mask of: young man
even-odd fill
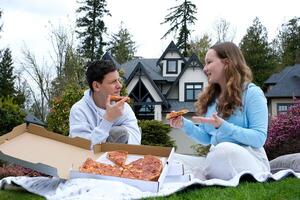
[[[117,102],[111,102],[110,97],[112,95],[120,95],[121,86],[119,74],[113,63],[109,61],[100,60],[89,63],[87,66],[86,78],[90,89],[85,91],[82,99],[73,105],[70,112],[70,137],[82,137],[91,140],[92,145],[107,142],[120,143],[137,144],[141,144],[141,135],[134,112],[128,104],[126,103],[127,97]]]

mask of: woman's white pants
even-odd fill
[[[228,180],[232,178],[239,173],[243,171],[247,171],[254,174],[268,172],[270,171],[269,161],[268,160],[264,148],[257,149],[252,147],[247,146],[243,146],[236,144],[228,142],[224,142],[215,146],[211,145],[210,151],[207,156],[204,168],[204,174],[207,179],[217,178],[219,179]]]

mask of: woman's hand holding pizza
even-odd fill
[[[183,124],[183,118],[180,114],[180,116],[174,117],[170,119],[169,118],[170,124],[170,126],[174,128],[182,128]]]
[[[212,125],[216,128],[218,128],[222,125],[223,121],[223,119],[218,116],[217,117],[217,113],[213,113],[212,117],[205,117],[197,116],[193,116],[192,119],[199,123],[207,123]]]
[[[183,124],[183,119],[182,115],[183,115],[189,112],[189,110],[187,109],[181,109],[183,110],[175,111],[170,112],[172,113],[167,114],[166,119],[170,121],[170,126],[174,128],[182,128]]]

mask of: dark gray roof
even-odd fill
[[[195,102],[180,102],[177,100],[168,100],[168,102],[170,106],[168,109],[165,109],[162,111],[166,112],[177,111],[184,108],[189,110],[191,112],[195,112],[195,108],[194,106]]]
[[[156,64],[158,59],[154,59],[138,58],[125,63],[121,65],[120,66],[121,69],[124,69],[125,74],[124,75],[127,80],[138,63],[140,62],[144,67],[147,72],[147,73],[152,80],[157,81],[166,81],[171,82],[175,81],[176,77],[163,77],[162,74],[161,70]]]
[[[277,83],[264,95],[267,97],[300,97],[300,64],[294,64],[296,65],[286,68],[288,69],[283,70],[281,76],[277,75],[278,80],[276,82],[276,75],[275,77],[273,81],[273,82]]]
[[[30,113],[28,113],[25,118],[24,121],[27,123],[37,124],[38,125],[45,126],[46,124],[36,117]]]
[[[274,74],[269,77],[264,83],[265,84],[275,84],[283,78],[284,78],[285,75],[290,71],[292,67],[291,66],[287,66],[289,67],[286,67],[280,72]]]
[[[111,55],[109,52],[106,52],[102,57],[103,60],[108,60],[112,61],[117,68],[120,68],[120,65],[114,57],[112,56]]]

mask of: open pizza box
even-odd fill
[[[0,159],[20,165],[40,172],[52,176],[59,177],[63,179],[78,178],[94,178],[114,180],[120,181],[139,188],[143,191],[159,192],[167,175],[174,151],[174,148],[168,147],[160,147],[141,145],[132,145],[107,143],[95,145],[92,151],[90,148],[90,141],[82,138],[72,138],[48,131],[44,128],[40,126],[32,124],[23,124],[16,127],[10,132],[0,137]],[[158,181],[147,181],[99,175],[78,172],[79,167],[87,158],[91,158],[95,160],[99,159],[105,152],[114,150],[126,150],[129,154],[140,155],[140,156],[150,154],[161,158],[163,163],[163,169],[159,178]],[[177,167],[171,171],[172,175],[176,174],[176,169],[181,169]],[[183,174],[180,170],[177,174]]]

